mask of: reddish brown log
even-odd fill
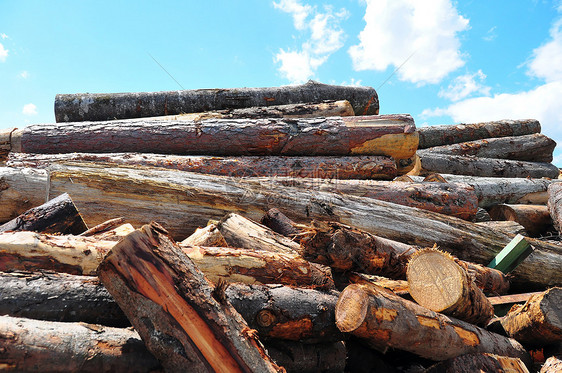
[[[541,235],[552,229],[552,219],[549,213],[547,206],[541,205],[531,205],[521,204],[513,205],[501,204],[493,207],[488,211],[492,219],[506,221],[504,220],[514,221],[522,225],[531,237],[536,237]]]

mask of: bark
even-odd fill
[[[329,179],[381,179],[390,180],[397,175],[396,163],[393,158],[386,156],[305,156],[293,157],[271,156],[267,157],[259,156],[218,157],[214,156],[188,156],[136,153],[114,153],[106,154],[86,153],[42,154],[11,153],[7,164],[17,167],[47,167],[53,163],[86,162],[102,163],[112,167],[119,166],[136,167],[140,166],[164,168],[215,175],[249,177],[305,177]]]
[[[468,156],[473,156],[487,158],[505,159],[525,161],[550,163],[553,159],[553,152],[557,142],[542,134],[536,132],[535,134],[519,136],[495,138],[490,138],[450,145],[438,146],[419,151],[420,154],[433,153]]]
[[[506,160],[500,159],[471,157],[432,153],[421,153],[417,154],[420,158],[422,169],[422,173],[440,173],[466,175],[486,177],[523,178],[529,177],[534,178],[540,178],[545,177],[553,179],[558,177],[560,172],[558,168],[550,163],[531,162]]]
[[[96,277],[72,275],[54,272],[5,272],[0,274],[0,292],[2,296],[2,302],[0,302],[0,314],[43,320],[65,322],[82,322],[117,327],[123,327],[130,326],[130,323],[116,303]]]
[[[315,263],[311,263],[296,254],[265,251],[254,249],[242,249],[220,248],[187,246],[181,245],[184,252],[212,283],[218,284],[221,279],[227,282],[239,282],[249,284],[280,284],[328,290],[334,288],[334,282],[329,268]]]
[[[522,373],[529,373],[529,371],[521,359],[495,355],[491,354],[482,353],[480,354],[468,354],[459,356],[439,363],[426,370],[425,373],[463,373],[486,372],[499,372]]]
[[[80,234],[88,229],[80,214],[69,195],[65,193],[39,206],[28,210],[10,221],[0,225],[0,233],[8,231],[31,231],[43,233]]]
[[[125,313],[145,342],[148,349],[159,359],[166,370],[173,371],[182,370],[248,372],[254,371],[273,372],[279,369],[267,356],[255,334],[225,298],[220,286],[214,290],[194,264],[170,238],[163,228],[154,223],[132,233],[118,243],[104,260],[98,270],[99,278]]]
[[[290,156],[385,155],[398,159],[410,158],[416,154],[418,137],[412,117],[408,115],[385,115],[383,116],[286,119],[210,119],[200,123],[187,120],[154,120],[112,121],[95,123],[85,122],[32,125],[12,133],[12,141],[19,140],[19,147],[12,145],[12,151],[30,153],[55,153],[86,152],[99,153],[132,152],[189,155],[235,156],[278,155]]]
[[[520,224],[514,221],[488,221],[484,222],[479,222],[475,224],[482,226],[487,227],[494,230],[498,230],[506,234],[513,235],[520,234],[526,236],[528,235],[524,227]]]
[[[549,357],[541,368],[540,373],[556,373],[562,371],[562,354],[558,355],[557,355]]]
[[[297,224],[290,219],[280,211],[276,208],[272,208],[267,211],[261,219],[260,223],[269,228],[275,232],[287,237],[292,237],[300,232],[300,230],[297,226]]]
[[[272,341],[265,344],[268,353],[277,364],[284,367],[288,373],[294,372],[297,373],[315,373],[319,372],[330,373],[343,373],[346,365],[346,357],[347,353],[345,344],[342,341],[328,344],[305,344],[297,342],[277,341]]]
[[[548,188],[548,202],[547,206],[555,228],[560,234],[562,231],[562,183],[552,183]]]
[[[493,307],[484,294],[471,279],[467,271],[449,254],[434,249],[420,250],[412,256],[408,264],[407,274],[409,293],[417,303],[433,311],[446,314],[467,322],[481,326],[486,326],[495,313]]]
[[[41,205],[47,201],[48,188],[47,185],[47,171],[43,170],[26,168],[22,169],[18,169],[6,167],[0,167],[0,223],[5,223],[32,208]]]
[[[216,224],[210,224],[203,228],[199,228],[191,235],[181,242],[182,245],[196,246],[219,247],[227,247],[228,245],[226,241],[221,233],[217,228]]]
[[[536,120],[527,119],[529,120],[507,120],[470,124],[430,126],[420,128],[418,131],[420,135],[420,140],[419,149],[423,149],[432,147],[472,141],[482,139],[526,135],[536,133],[540,133],[541,129],[540,123]]]
[[[212,110],[232,109],[262,106],[318,102],[326,100],[348,100],[351,104],[356,115],[368,115],[379,114],[379,103],[376,91],[370,87],[357,87],[328,85],[312,81],[302,85],[261,88],[206,89],[160,92],[122,93],[104,94],[58,94],[55,99],[55,115],[57,122],[84,121],[92,121],[172,115],[184,113],[194,113]]]
[[[554,344],[562,341],[562,288],[556,287],[539,294],[533,296],[523,305],[514,306],[500,322],[509,336],[526,345],[535,346],[541,346]]]
[[[373,284],[384,288],[390,290],[396,294],[402,296],[409,295],[408,282],[404,280],[395,280],[389,279],[385,277],[365,274],[361,273],[354,272],[350,272],[347,276],[351,283],[358,284]]]
[[[26,372],[91,372],[95,373],[124,371],[131,372],[156,372],[163,371],[159,363],[147,350],[137,333],[133,330],[78,323],[67,323],[43,321],[5,316],[0,316],[0,365],[3,371]]]
[[[414,303],[403,299],[382,288],[355,284],[349,286],[341,293],[336,308],[336,323],[339,329],[360,338],[376,348],[393,347],[414,353],[425,358],[439,361],[470,353],[490,353],[504,356],[521,358],[525,363],[529,362],[529,356],[523,347],[516,341],[490,332],[470,324],[429,310]]]
[[[17,128],[10,128],[8,129],[0,130],[0,162],[4,162],[6,160],[11,149],[11,136],[12,132]]]
[[[492,219],[497,220],[503,220],[514,221],[523,226],[530,236],[537,237],[542,235],[552,229],[552,219],[549,213],[548,207],[543,205],[507,204],[501,204],[493,207],[488,211]]]
[[[339,341],[346,337],[335,326],[335,307],[339,293],[335,292],[322,292],[311,289],[296,288],[279,285],[254,285],[232,284],[226,289],[226,295],[229,301],[244,318],[252,329],[257,330],[261,338],[266,340],[279,339],[297,341],[303,341],[309,343],[323,343]]]
[[[117,227],[123,224],[125,220],[123,217],[118,217],[120,218],[116,218],[108,220],[89,229],[88,229],[78,235],[85,236],[91,236],[96,234],[105,232]]]

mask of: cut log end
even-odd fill
[[[354,284],[347,287],[341,294],[336,306],[335,314],[336,324],[340,331],[345,332],[351,332],[357,329],[362,324],[366,317],[369,301],[368,294],[362,289],[361,285]]]

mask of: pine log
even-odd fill
[[[525,161],[550,163],[553,159],[553,152],[557,142],[542,134],[536,133],[528,135],[496,138],[490,138],[468,142],[459,143],[451,145],[437,146],[419,151],[419,154],[434,153],[467,156],[473,156],[487,158],[505,159]]]
[[[482,353],[478,354],[468,354],[459,356],[436,364],[425,371],[424,373],[463,373],[486,372],[498,372],[521,373],[529,373],[529,371],[521,359],[490,354]]]
[[[227,247],[228,245],[226,241],[221,233],[215,224],[210,224],[203,228],[199,228],[191,235],[182,241],[181,240],[181,244],[187,246],[196,246],[219,247]]]
[[[466,175],[485,177],[524,178],[528,177],[535,178],[547,177],[552,179],[557,178],[560,172],[556,166],[550,163],[505,160],[503,159],[483,158],[453,155],[433,153],[425,153],[421,152],[417,155],[421,158],[422,174],[433,173],[440,173]]]
[[[539,294],[533,296],[523,305],[515,305],[501,321],[502,325],[509,336],[526,345],[533,346],[541,346],[553,344],[562,341],[562,288],[556,287]]]
[[[112,229],[107,231],[103,231],[89,236],[97,240],[104,241],[118,241],[127,235],[133,232],[135,229],[131,224],[127,223],[118,226]]]
[[[495,220],[503,220],[514,221],[522,225],[531,237],[536,237],[541,235],[552,229],[552,220],[547,206],[541,205],[511,204],[501,204],[492,207],[489,211],[491,218]]]
[[[350,283],[359,284],[373,284],[384,288],[390,290],[396,294],[401,296],[409,294],[408,282],[404,280],[394,280],[381,276],[371,275],[360,273],[355,272],[351,272],[347,274]]]
[[[325,156],[321,157],[311,156],[288,157],[284,156],[246,156],[228,157],[206,156],[190,156],[136,153],[112,153],[106,154],[86,153],[44,154],[10,153],[7,164],[14,167],[47,167],[54,163],[83,162],[105,163],[108,167],[124,166],[133,167],[155,167],[217,175],[247,177],[286,177],[336,179],[377,179],[390,180],[397,175],[396,163],[393,158],[386,156]]]
[[[486,227],[494,230],[498,230],[509,235],[515,235],[520,234],[525,236],[529,236],[528,235],[524,227],[520,224],[514,221],[487,221],[483,222],[479,222],[475,224]]]
[[[19,169],[4,167],[0,167],[0,223],[4,223],[10,221],[31,208],[38,206],[46,202],[48,193],[47,176],[48,172],[44,170],[27,168]]]
[[[200,123],[187,120],[154,120],[112,121],[95,123],[85,122],[32,125],[12,133],[12,141],[18,141],[19,148],[12,144],[12,151],[30,153],[59,153],[82,152],[102,153],[131,152],[189,155],[235,156],[240,155],[249,156],[266,155],[301,156],[387,155],[397,159],[414,157],[417,148],[418,137],[412,117],[408,115],[386,115],[382,116],[287,119],[210,119]]]
[[[474,283],[467,272],[450,254],[433,249],[419,250],[413,255],[408,263],[407,274],[409,293],[418,304],[436,312],[440,312],[479,326],[486,326],[495,313],[493,307],[482,291]]]
[[[79,212],[68,194],[65,193],[41,205],[28,210],[10,221],[0,225],[0,233],[10,231],[31,231],[43,233],[80,234],[88,229]]]
[[[552,183],[548,188],[548,204],[547,204],[554,226],[559,233],[562,233],[562,183]]]
[[[118,243],[99,266],[98,274],[101,281],[114,298],[144,340],[147,347],[159,360],[167,371],[183,370],[245,372],[257,371],[275,372],[279,369],[266,354],[255,334],[225,298],[224,292],[219,285],[214,290],[194,264],[171,239],[162,227],[152,223],[132,233]]]
[[[4,162],[7,158],[11,149],[11,136],[12,132],[17,128],[10,128],[8,129],[0,130],[0,162]]]
[[[118,217],[120,218],[116,218],[108,220],[91,228],[90,228],[83,232],[78,235],[85,236],[90,236],[105,232],[113,229],[119,226],[123,225],[123,224],[125,220],[123,217]]]
[[[287,373],[315,373],[319,372],[328,373],[343,373],[346,366],[346,358],[347,352],[344,342],[340,342],[317,344],[306,344],[298,342],[278,341],[271,341],[264,344],[268,353],[276,363],[286,369]]]
[[[90,372],[96,373],[125,371],[130,372],[156,372],[163,371],[159,363],[146,348],[136,332],[130,329],[114,328],[90,324],[41,321],[0,315],[0,366],[3,371],[22,372]]]
[[[490,353],[504,356],[520,358],[527,364],[530,360],[526,351],[517,341],[492,333],[462,321],[439,314],[399,297],[384,289],[371,286],[353,284],[344,289],[339,298],[336,308],[336,324],[341,331],[351,333],[376,348],[391,347],[409,351],[425,358],[439,361],[470,353]]]
[[[276,208],[272,208],[267,211],[263,216],[260,221],[260,223],[269,228],[275,232],[287,237],[292,237],[300,232],[300,230],[297,226],[297,224],[290,219],[280,211]]]
[[[352,104],[355,115],[368,115],[379,114],[379,103],[376,91],[370,87],[357,87],[326,85],[312,80],[303,85],[261,88],[205,89],[161,92],[122,93],[104,94],[58,94],[55,99],[55,115],[57,122],[86,121],[95,121],[116,119],[148,117],[186,113],[195,113],[211,110],[234,109],[261,106],[319,102],[326,100],[347,100]]]
[[[556,355],[549,357],[541,368],[540,373],[559,373],[562,369],[562,354],[558,355]]]
[[[541,129],[540,123],[536,120],[529,119],[525,120],[502,120],[500,121],[469,124],[429,126],[419,128],[418,130],[420,137],[419,149],[431,148],[432,147],[472,141],[481,139],[514,136],[521,136],[536,133],[540,133]]]

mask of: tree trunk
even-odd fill
[[[69,195],[65,193],[37,207],[32,208],[10,221],[0,225],[0,233],[8,231],[33,231],[42,233],[79,234],[87,230],[87,227]]]
[[[420,158],[422,169],[422,173],[440,173],[466,175],[485,177],[524,178],[528,177],[535,178],[540,178],[545,177],[553,179],[558,177],[560,172],[558,168],[550,163],[545,163],[507,160],[500,159],[471,157],[432,153],[421,153],[417,154]]]
[[[43,321],[5,316],[0,316],[0,365],[3,371],[26,372],[91,372],[95,373],[108,372],[156,372],[161,371],[161,366],[146,348],[136,332],[132,330],[79,323],[67,323]]]
[[[483,222],[479,222],[475,224],[492,229],[501,231],[503,233],[510,235],[515,235],[520,234],[525,236],[529,236],[528,235],[524,227],[520,224],[514,221],[487,221]]]
[[[552,183],[548,188],[548,206],[549,212],[553,222],[554,226],[559,233],[562,233],[562,183]]]
[[[409,293],[416,302],[422,306],[436,312],[441,312],[467,322],[485,327],[495,313],[493,307],[484,294],[473,282],[468,273],[455,260],[450,254],[432,249],[420,250],[412,256],[408,264],[407,274]]]
[[[526,135],[536,133],[540,133],[541,129],[540,123],[536,120],[502,120],[502,121],[454,125],[427,126],[419,129],[420,139],[419,149],[423,149],[438,146],[460,143],[482,139]]]
[[[343,373],[346,365],[346,357],[347,353],[345,344],[341,342],[317,344],[306,344],[298,342],[276,341],[272,341],[264,344],[268,353],[276,363],[286,369],[287,373],[315,373],[319,372],[328,373]]]
[[[497,220],[503,220],[514,221],[522,225],[531,237],[537,237],[542,235],[552,229],[552,219],[549,213],[548,207],[543,205],[505,204],[501,204],[493,207],[488,211],[492,219]]]
[[[287,237],[292,237],[297,234],[301,231],[293,221],[276,208],[272,208],[267,211],[261,219],[260,223],[269,228],[275,232]]]
[[[521,358],[524,362],[529,362],[529,356],[523,347],[516,341],[487,331],[462,321],[439,314],[401,298],[382,288],[353,284],[343,290],[336,306],[336,324],[341,331],[351,333],[376,348],[392,347],[408,351],[432,360],[444,360],[470,353],[490,353],[504,356]]]
[[[54,153],[87,152],[100,153],[133,152],[189,155],[235,156],[264,155],[302,156],[385,155],[398,159],[410,158],[415,155],[418,143],[418,137],[412,117],[408,115],[386,115],[384,116],[313,118],[307,119],[243,119],[233,120],[223,119],[207,120],[200,123],[186,120],[145,120],[100,122],[95,124],[84,122],[69,124],[49,124],[29,126],[12,134],[12,141],[19,141],[19,147],[12,145],[12,151],[31,153]]]
[[[368,115],[379,114],[379,103],[376,91],[370,87],[359,87],[326,85],[314,81],[310,81],[304,85],[260,88],[204,89],[162,92],[98,94],[58,94],[55,99],[55,115],[57,122],[86,121],[93,121],[173,115],[184,113],[194,113],[212,110],[232,109],[249,107],[317,102],[328,100],[348,100],[351,104],[356,115]]]
[[[495,138],[491,138],[449,145],[432,147],[424,150],[420,150],[418,154],[434,153],[465,156],[473,156],[487,158],[505,159],[535,162],[541,162],[550,163],[553,159],[553,151],[556,146],[556,142],[544,135],[539,133],[534,134],[519,136]]]
[[[47,176],[48,172],[44,170],[26,168],[22,169],[18,169],[7,167],[0,167],[0,223],[5,223],[32,208],[40,205],[46,202],[48,193]]]
[[[196,246],[219,247],[227,247],[228,245],[226,241],[221,233],[215,224],[210,224],[203,228],[199,228],[190,236],[181,242],[182,245]]]
[[[390,180],[397,175],[396,163],[393,158],[386,156],[301,156],[297,157],[275,156],[264,157],[258,156],[219,157],[213,156],[189,156],[135,153],[114,153],[106,154],[84,153],[46,154],[10,153],[8,164],[15,167],[47,167],[54,163],[83,162],[93,162],[107,165],[112,167],[119,166],[135,167],[139,166],[156,167],[208,174],[228,176],[255,177],[302,177],[333,179],[381,179]]]
[[[144,340],[147,347],[161,362],[165,369],[170,371],[191,370],[197,371],[262,372],[276,372],[278,368],[265,353],[255,334],[225,298],[223,285],[213,289],[194,264],[170,238],[162,227],[152,223],[130,234],[116,245],[100,265],[98,272],[101,281],[111,294]]]
[[[562,369],[562,354],[558,355],[557,355],[549,357],[545,362],[540,371],[540,373],[559,373]]]
[[[539,346],[554,344],[562,341],[562,288],[556,287],[531,297],[524,305],[514,306],[500,322],[509,336],[526,345]]]
[[[529,371],[521,359],[490,354],[482,353],[478,354],[468,354],[459,356],[439,363],[427,369],[424,373],[463,373],[486,372],[499,372],[522,373],[529,373]]]
[[[12,146],[11,145],[11,135],[14,130],[16,130],[16,128],[10,128],[8,129],[0,130],[0,162],[4,162],[7,158]]]

